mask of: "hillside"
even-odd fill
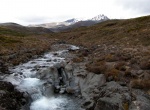
[[[11,23],[0,25],[0,74],[4,74],[9,73],[8,67],[20,64],[29,60],[29,59],[36,58],[40,55],[48,51],[64,50],[68,44],[72,44],[81,47],[75,51],[76,50],[68,49],[69,54],[62,53],[62,56],[65,56],[66,64],[67,65],[66,70],[73,75],[73,77],[79,78],[80,83],[76,84],[81,88],[77,92],[81,91],[81,95],[77,94],[77,97],[88,99],[84,102],[83,106],[88,110],[98,110],[102,109],[111,110],[136,110],[138,107],[142,110],[149,110],[150,106],[149,104],[150,100],[150,16],[145,16],[137,18],[124,20],[112,20],[106,21],[87,27],[74,28],[68,31],[62,32],[54,33],[44,28],[36,28],[24,27],[20,25]],[[53,53],[54,57],[58,56],[60,57],[59,53]],[[72,88],[68,90],[66,87],[66,91],[72,93]],[[56,68],[57,74],[59,71],[62,67]],[[38,71],[37,67],[41,67],[37,65],[33,67]],[[51,59],[46,61],[51,63]],[[43,74],[47,74],[41,72],[43,79]],[[55,68],[51,68],[53,72]],[[63,66],[60,63],[59,66]]]
[[[45,34],[50,34],[54,33],[49,30],[44,28],[34,27],[30,27],[30,28],[22,26],[18,24],[12,23],[6,23],[4,24],[0,24],[0,66],[1,64],[0,70],[2,71],[4,70],[5,72],[5,67],[12,65],[15,65],[25,61],[27,61],[28,58],[32,58],[34,54],[35,55],[41,53],[50,48],[51,39],[49,37],[45,37],[48,36]],[[47,40],[48,39],[50,40]]]
[[[42,27],[47,28],[53,31],[54,32],[58,32],[67,31],[72,29],[77,28],[84,26],[91,26],[98,23],[109,20],[110,19],[106,16],[102,14],[99,15],[89,19],[84,19],[74,18],[66,20],[67,21],[57,22],[47,23],[41,24],[35,25],[37,24],[33,25],[29,25],[29,27]]]
[[[25,35],[27,35],[31,34],[29,35],[33,34],[35,35],[49,33],[53,32],[49,30],[50,29],[39,27],[27,27],[14,23],[2,23],[0,24],[1,32],[6,30],[1,30],[3,29],[7,29],[8,31],[6,32],[10,31],[8,32],[12,31],[11,32],[15,31],[13,32],[15,33],[21,33]],[[7,33],[3,33],[6,34],[7,34]],[[10,33],[12,34],[14,33],[12,33]]]
[[[141,45],[139,44],[145,45],[145,46],[150,44],[150,16],[145,16],[147,17],[142,17],[133,19],[125,20],[111,20],[100,23],[93,26],[87,27],[82,27],[66,32],[59,33],[58,36],[59,36],[64,39],[71,42],[78,43],[80,42],[82,44],[88,45],[88,46],[93,44],[96,45],[104,43],[108,44],[114,44],[135,45]]]
[[[111,110],[117,110],[121,109],[126,110],[137,110],[135,109],[147,110],[150,108],[149,104],[150,102],[149,98],[150,94],[150,16],[146,16],[138,18],[125,20],[111,20],[97,24],[93,26],[89,27],[83,27],[79,28],[66,32],[56,34],[58,38],[68,42],[74,44],[78,45],[84,48],[77,52],[78,58],[73,59],[73,63],[83,64],[78,68],[82,68],[84,63],[88,74],[92,74],[90,72],[94,73],[97,75],[105,75],[106,80],[102,79],[98,81],[101,82],[106,81],[104,85],[89,89],[84,92],[88,93],[89,91],[90,100],[86,101],[83,105],[89,110],[104,110],[102,109]],[[80,73],[82,80],[88,79],[88,76],[84,75],[84,71]]]
[[[57,33],[56,36],[57,34],[58,39],[61,39],[70,43],[85,47],[86,49],[79,52],[79,58],[74,61],[83,61],[84,56],[87,56],[88,60],[88,62],[86,66],[88,71],[91,71],[97,74],[101,74],[102,73],[106,75],[109,81],[111,75],[111,80],[123,81],[127,83],[128,84],[132,82],[132,86],[136,87],[134,88],[139,88],[150,89],[150,81],[146,79],[150,79],[150,16],[143,16],[145,17],[134,18],[136,19],[118,20],[112,20],[100,23],[90,27],[83,27],[66,32]]]

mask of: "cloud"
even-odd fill
[[[24,25],[31,24],[38,24],[42,23],[55,22],[62,21],[73,18],[91,18],[99,14],[104,14],[110,18],[118,18],[116,19],[123,18],[128,18],[146,15],[150,14],[150,0],[1,0],[0,5],[0,12],[1,16],[0,18],[0,22],[16,22]]]
[[[140,15],[141,14],[150,14],[150,0],[116,0],[116,3],[120,6],[125,10],[129,10],[135,13]]]
[[[18,17],[16,18],[18,23],[19,20],[20,23],[24,25],[33,24],[40,24],[44,23],[57,22],[64,21],[71,18],[71,16],[51,16],[53,17],[47,16],[26,16],[24,17],[23,15],[22,17]]]

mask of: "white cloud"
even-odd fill
[[[62,21],[71,18],[75,17],[76,18],[84,17],[88,18],[93,17],[99,14],[104,14],[111,18],[127,18],[134,17],[142,15],[150,14],[150,9],[149,7],[150,1],[148,0],[102,0],[0,0],[0,12],[1,16],[0,18],[0,22],[15,22],[26,25],[29,24],[40,23],[56,21]]]

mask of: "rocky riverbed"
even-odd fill
[[[14,67],[9,69],[12,74],[8,75],[1,76],[3,80],[12,87],[14,91],[13,93],[18,92],[17,94],[22,94],[18,97],[14,97],[13,101],[19,102],[18,104],[14,103],[13,109],[17,110],[21,109],[20,106],[22,106],[22,109],[26,110],[30,109],[31,110],[85,110],[83,109],[90,110],[150,110],[150,96],[148,92],[141,89],[136,89],[131,86],[123,81],[118,80],[113,80],[113,77],[107,77],[107,75],[103,73],[99,73],[95,72],[96,68],[90,72],[89,61],[92,56],[87,56],[90,52],[86,49],[82,47],[79,48],[75,46],[66,44],[56,44],[51,46],[51,52],[46,53],[42,56],[36,59],[34,59],[28,62]],[[8,110],[12,110],[11,108],[7,108],[7,105],[0,107]],[[9,83],[6,82],[11,82],[14,86]],[[90,66],[92,67],[92,62]],[[102,67],[105,65],[100,65]],[[2,91],[3,95],[5,93]],[[101,72],[104,68],[101,69]],[[82,56],[78,56],[82,54]]]

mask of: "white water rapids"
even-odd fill
[[[36,78],[36,72],[41,69],[50,67],[51,66],[58,63],[66,61],[64,60],[66,59],[61,57],[69,51],[67,50],[60,50],[62,51],[51,52],[47,53],[41,57],[36,59],[34,59],[26,63],[22,64],[19,65],[10,69],[10,72],[14,73],[10,75],[5,78],[4,81],[6,81],[10,82],[14,85],[17,86],[15,87],[21,91],[29,93],[33,101],[32,102],[30,106],[30,110],[81,110],[80,105],[81,102],[79,100],[72,96],[64,95],[54,95],[50,97],[44,95],[44,90],[43,86],[45,82],[44,80],[39,80],[41,79]],[[79,48],[78,47],[70,45],[70,49],[74,50]],[[53,53],[57,53],[57,55],[56,55]]]

